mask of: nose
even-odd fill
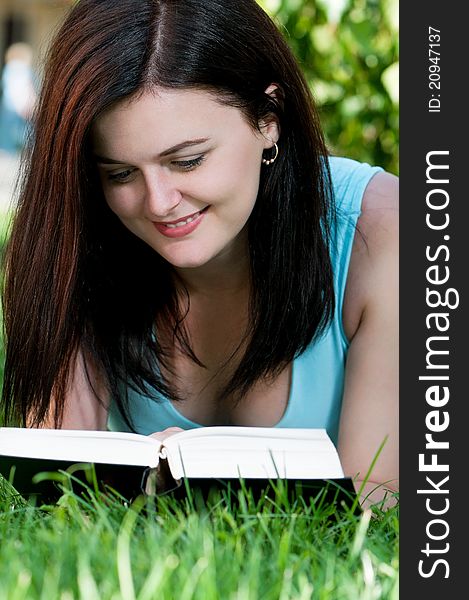
[[[148,219],[152,220],[156,220],[170,216],[180,203],[182,198],[182,194],[174,184],[170,174],[165,174],[155,170],[145,175],[145,213]]]

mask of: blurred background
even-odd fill
[[[19,163],[19,156],[29,129],[29,122],[34,102],[40,85],[43,61],[49,40],[60,23],[67,9],[73,4],[73,0],[0,0],[0,235],[4,238],[6,227],[6,216],[14,202],[14,186]]]
[[[398,0],[258,0],[274,19],[284,34],[302,66],[320,109],[323,124],[330,150],[334,153],[379,165],[398,175],[399,110],[398,81]],[[43,61],[49,41],[68,9],[77,0],[0,0],[0,213],[4,214],[14,202],[13,192],[20,152],[29,128],[29,119],[41,79]]]
[[[259,0],[260,4],[271,14],[283,32],[298,59],[309,82],[321,113],[323,126],[332,153],[379,165],[398,176],[399,113],[398,64],[398,10],[399,0]]]

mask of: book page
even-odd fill
[[[186,431],[173,435],[165,440],[161,455],[166,455],[173,475],[177,480],[183,476],[197,478],[205,477],[264,478],[329,479],[344,477],[337,450],[324,429],[264,428],[258,427],[206,427]]]
[[[37,458],[42,459],[55,459],[68,461],[131,465],[154,467],[158,465],[161,442],[154,438],[139,434],[105,431],[97,431],[79,430],[8,428],[0,427],[0,455]]]

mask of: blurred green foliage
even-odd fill
[[[258,0],[259,4],[272,16],[284,33],[302,68],[310,85],[319,108],[328,145],[332,153],[379,165],[398,176],[399,118],[398,77],[398,0]]]

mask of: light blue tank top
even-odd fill
[[[298,357],[293,361],[290,393],[286,409],[276,427],[293,428],[325,428],[333,441],[337,443],[339,422],[344,382],[345,364],[349,343],[343,330],[342,315],[344,295],[356,224],[361,211],[362,198],[366,187],[372,177],[383,169],[344,158],[332,157],[329,159],[337,211],[337,231],[333,232],[331,253],[336,299],[336,306],[333,320],[323,336],[312,344]],[[163,397],[157,401],[128,389],[129,403],[133,425],[138,433],[148,434],[174,426],[189,429],[204,426],[184,417],[167,398]],[[108,420],[109,430],[130,431],[115,404],[111,402]]]

